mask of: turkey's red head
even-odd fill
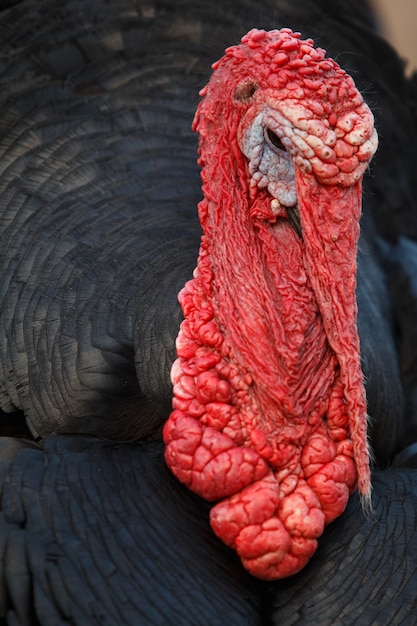
[[[371,113],[351,79],[324,51],[288,29],[268,32],[252,30],[217,63],[196,114],[194,127],[199,133],[204,200],[198,205],[203,234],[195,276],[180,292],[184,318],[177,342],[178,357],[171,372],[174,388],[173,411],[164,429],[167,463],[177,477],[203,498],[220,501],[211,510],[211,525],[218,536],[237,551],[249,572],[267,580],[295,574],[308,561],[326,524],[342,513],[357,483],[362,497],[370,497],[370,476],[366,429],[366,404],[356,323],[356,261],[361,205],[361,179],[378,143]]]

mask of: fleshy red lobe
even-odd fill
[[[195,127],[199,132],[204,200],[200,203],[199,214],[203,232],[197,269],[178,297],[185,315],[177,341],[177,359],[172,369],[173,411],[164,428],[167,464],[179,480],[201,496],[216,503],[211,510],[211,525],[216,534],[239,554],[244,566],[259,578],[274,579],[297,573],[308,561],[326,524],[341,514],[358,481],[361,494],[369,495],[370,483],[366,428],[366,406],[356,325],[356,258],[361,198],[361,176],[376,146],[372,116],[350,78],[309,41],[285,29],[276,32],[252,31],[217,64],[196,116]],[[300,215],[302,238],[289,223],[285,202]],[[271,132],[283,140],[270,147]]]

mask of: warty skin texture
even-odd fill
[[[366,404],[356,323],[356,262],[361,206],[361,178],[377,146],[372,114],[348,75],[322,51],[288,29],[268,32],[254,30],[242,39],[242,45],[227,49],[225,57],[213,65],[214,72],[195,117],[194,127],[199,133],[204,199],[198,208],[203,234],[195,276],[179,295],[185,318],[177,340],[177,358],[171,373],[174,388],[173,411],[164,429],[165,457],[173,473],[192,490],[210,501],[220,501],[211,509],[211,525],[216,534],[239,554],[246,569],[262,579],[284,578],[301,570],[313,554],[325,526],[342,513],[355,486],[369,503],[370,477],[366,419]],[[300,215],[301,238],[288,219],[287,208]]]

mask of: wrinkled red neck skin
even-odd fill
[[[204,198],[198,209],[204,234],[193,280],[187,283],[179,296],[185,317],[177,341],[178,358],[171,371],[174,388],[173,411],[165,427],[166,460],[173,473],[192,490],[208,500],[219,501],[211,510],[211,527],[224,542],[238,552],[244,566],[254,575],[264,579],[276,579],[294,574],[304,566],[314,552],[325,525],[341,514],[358,481],[349,419],[356,414],[358,427],[366,409],[356,328],[355,275],[361,187],[359,182],[352,187],[319,187],[312,175],[297,174],[298,198],[304,198],[300,211],[304,236],[302,241],[287,221],[272,214],[268,192],[248,190],[246,164],[240,152],[227,146],[214,164],[201,158]],[[333,231],[319,241],[325,223],[320,221],[337,200]],[[351,214],[349,225],[338,217]],[[316,273],[322,263],[323,274]]]
[[[325,525],[342,513],[357,482],[363,495],[369,494],[370,485],[366,430],[366,405],[356,325],[356,261],[362,174],[376,147],[371,115],[350,78],[309,41],[304,42],[285,29],[279,32],[252,31],[218,63],[196,115],[194,128],[199,134],[204,199],[198,208],[203,234],[195,276],[178,295],[185,316],[177,341],[177,356],[172,369],[173,410],[164,428],[165,459],[172,472],[194,492],[215,503],[209,520],[215,533],[238,554],[250,573],[264,579],[282,578],[300,571],[314,552]],[[279,153],[264,152],[267,130],[284,134],[294,163],[296,192],[303,236],[301,240],[286,219],[284,209],[278,218],[271,209],[272,196],[261,186],[274,178],[285,187],[287,166],[279,163]]]
[[[207,288],[217,326],[227,346],[227,358],[238,368],[240,377],[250,376],[251,384],[248,393],[256,408],[250,428],[255,427],[270,435],[272,446],[277,442],[277,424],[287,419],[287,432],[292,431],[298,437],[307,427],[305,419],[307,405],[309,411],[328,394],[337,364],[324,331],[319,309],[306,269],[305,246],[287,220],[275,218],[270,209],[270,196],[264,192],[257,191],[257,196],[246,209],[241,206],[237,209],[232,202],[222,204],[222,210],[216,211],[209,201],[200,205],[200,217],[205,235],[202,242],[202,251],[207,249],[208,257],[201,255],[197,266],[212,271],[212,279]]]

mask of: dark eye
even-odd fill
[[[235,91],[234,96],[237,101],[242,102],[249,102],[253,97],[255,93],[259,86],[253,81],[248,81],[238,86]]]
[[[267,134],[268,138],[272,145],[276,147],[281,150],[286,151],[286,149],[284,145],[278,135],[268,128],[267,130]]]

